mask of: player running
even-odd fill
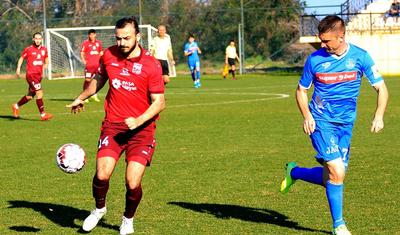
[[[202,53],[195,39],[193,34],[189,34],[188,41],[185,45],[184,48],[184,55],[188,57],[188,64],[191,74],[194,85],[195,88],[199,88],[201,87],[200,76],[200,63],[199,54],[201,54]]]
[[[100,59],[103,54],[102,42],[96,39],[96,33],[95,29],[90,29],[88,32],[88,39],[83,42],[81,46],[81,50],[80,54],[82,62],[85,66],[84,76],[85,78],[83,86],[84,91],[89,85],[94,75],[97,71],[99,67],[100,63]],[[91,98],[97,102],[101,102],[96,93]]]
[[[295,162],[288,162],[286,169],[286,176],[281,185],[280,191],[286,194],[297,179],[325,187],[333,225],[333,234],[347,235],[351,234],[347,228],[343,216],[343,184],[350,156],[350,145],[353,127],[356,116],[356,108],[362,76],[365,75],[377,93],[377,105],[370,132],[376,133],[383,129],[384,125],[383,118],[388,99],[388,93],[385,83],[374,62],[366,51],[354,45],[345,42],[345,22],[337,16],[331,15],[324,18],[318,25],[319,36],[322,48],[310,55],[305,63],[304,70],[298,85],[296,96],[298,107],[304,119],[303,126],[304,132],[310,136],[312,144],[316,152],[315,158],[322,166],[311,168],[298,167]],[[314,92],[309,106],[307,91],[314,84]]]
[[[95,228],[99,221],[106,213],[106,197],[111,176],[122,153],[125,152],[127,165],[125,177],[126,183],[125,208],[120,229],[120,234],[130,234],[134,232],[133,223],[133,218],[142,196],[142,190],[141,183],[146,167],[150,165],[156,142],[154,137],[156,126],[155,122],[158,118],[158,114],[165,108],[164,87],[161,66],[157,60],[137,43],[139,28],[137,21],[133,18],[122,18],[115,25],[115,35],[117,44],[108,48],[102,57],[99,71],[89,85],[70,106],[73,113],[81,111],[83,107],[83,101],[101,89],[108,80],[109,88],[104,104],[105,112],[105,117],[102,125],[97,154],[96,171],[92,184],[92,189],[96,207],[84,221],[82,227],[84,231],[90,231]]]
[[[46,47],[42,46],[42,42],[43,40],[42,36],[39,32],[33,33],[33,44],[25,48],[22,54],[17,63],[16,75],[20,78],[20,69],[25,58],[26,60],[26,80],[29,86],[27,95],[23,96],[18,102],[12,105],[13,117],[15,118],[19,118],[19,111],[20,107],[28,102],[36,96],[36,102],[40,115],[41,121],[47,121],[53,117],[50,113],[46,113],[44,109],[43,95],[43,91],[41,83],[43,71],[43,69],[46,69],[48,64],[48,53]]]

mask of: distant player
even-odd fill
[[[201,54],[202,53],[195,39],[193,34],[189,34],[188,41],[185,45],[184,48],[184,55],[188,57],[188,64],[191,74],[194,85],[195,88],[199,88],[201,87],[200,76],[200,61],[199,54]]]
[[[126,169],[125,176],[126,184],[125,207],[120,228],[120,234],[130,234],[134,232],[133,223],[133,218],[142,196],[142,190],[141,183],[146,167],[150,165],[155,147],[155,139],[156,121],[160,112],[165,108],[164,89],[164,83],[162,77],[162,70],[159,62],[137,43],[139,28],[137,21],[133,18],[122,18],[115,25],[115,35],[117,44],[108,48],[104,53],[99,71],[90,84],[77,98],[70,106],[73,113],[81,111],[83,105],[83,101],[101,89],[108,80],[109,89],[104,103],[105,117],[102,124],[98,147],[96,166],[96,173],[93,178],[92,187],[96,207],[84,221],[82,227],[84,231],[90,231],[95,228],[99,221],[106,213],[106,197],[109,187],[110,178],[123,152],[126,156]]]
[[[152,43],[151,52],[154,57],[159,61],[162,67],[162,72],[164,83],[166,84],[170,82],[169,72],[169,65],[168,61],[174,65],[175,63],[173,56],[171,40],[170,36],[166,33],[166,26],[164,25],[159,25],[158,28],[158,36],[155,37]]]
[[[388,99],[388,93],[385,83],[374,62],[366,51],[354,45],[345,42],[345,22],[337,16],[331,15],[324,18],[318,25],[319,36],[322,48],[312,54],[308,58],[296,92],[297,104],[304,119],[303,126],[304,132],[310,136],[312,144],[316,152],[315,158],[322,166],[311,168],[298,167],[295,162],[288,162],[286,169],[286,176],[281,185],[280,191],[286,194],[297,179],[325,187],[333,225],[333,234],[350,235],[343,217],[343,184],[350,156],[350,145],[353,127],[356,116],[356,107],[362,78],[364,74],[377,93],[377,105],[372,123],[371,132],[376,133],[383,129],[384,125],[383,119]],[[314,84],[314,91],[311,102],[308,104],[307,92]]]
[[[232,79],[235,80],[236,80],[235,74],[236,66],[235,67],[236,60],[240,61],[239,57],[237,53],[234,40],[230,40],[230,44],[226,47],[225,54],[225,64],[231,66],[231,68],[228,72],[232,74]],[[226,77],[227,76],[224,76],[224,80]]]
[[[83,86],[84,91],[89,85],[94,75],[97,71],[99,67],[100,63],[100,59],[103,54],[102,42],[96,39],[96,32],[93,28],[88,31],[88,39],[83,42],[81,48],[80,56],[82,61],[85,66],[84,76],[85,78]],[[94,101],[98,102],[100,101],[97,94],[95,94],[91,97]]]
[[[46,121],[52,118],[52,116],[50,113],[46,113],[44,109],[43,94],[42,84],[41,83],[42,79],[43,69],[47,68],[48,62],[48,53],[46,48],[42,44],[43,39],[41,34],[37,32],[33,34],[33,44],[25,48],[20,57],[17,64],[16,75],[20,78],[20,69],[25,58],[26,60],[26,80],[29,86],[27,95],[23,96],[18,102],[12,105],[12,109],[14,118],[19,118],[19,111],[20,107],[28,102],[36,96],[36,102],[40,115],[42,121]]]

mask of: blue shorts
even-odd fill
[[[347,170],[349,160],[350,152],[350,145],[352,134],[353,124],[334,124],[326,122],[320,121],[316,121],[316,128],[314,132],[310,136],[313,146],[317,153],[315,157],[319,163],[327,162],[339,158],[341,158]]]
[[[200,70],[200,60],[190,60],[189,58],[188,62],[188,66],[191,71],[196,70],[194,69]]]

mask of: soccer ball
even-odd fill
[[[59,148],[56,154],[56,162],[58,167],[63,171],[67,173],[75,173],[81,170],[84,166],[86,162],[86,158],[84,150],[79,146],[79,145],[71,143],[67,143],[69,144],[65,144]]]

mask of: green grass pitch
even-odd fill
[[[314,152],[308,137],[302,133],[302,119],[295,102],[294,93],[299,76],[289,75],[257,75],[247,74],[236,81],[224,80],[214,75],[203,75],[202,89],[194,89],[190,78],[186,75],[173,79],[166,89],[167,107],[157,124],[157,145],[151,168],[147,169],[143,182],[144,194],[136,216],[135,225],[136,234],[328,234],[331,229],[330,215],[323,188],[298,181],[287,195],[282,195],[278,192],[285,162],[294,160],[303,166],[315,166]],[[65,107],[78,93],[83,85],[80,79],[69,80],[43,81],[46,110],[54,115],[54,119],[48,122],[40,122],[35,102],[30,102],[21,108],[21,119],[15,121],[11,115],[11,104],[16,102],[27,90],[26,81],[22,80],[0,80],[0,234],[78,234],[82,222],[94,205],[91,193],[91,183],[95,168],[95,156],[100,125],[104,114],[102,103],[89,103],[84,113],[72,116]],[[351,150],[350,167],[346,178],[344,215],[353,234],[400,234],[399,205],[400,188],[399,157],[400,77],[385,77],[391,97],[385,118],[385,128],[382,133],[373,134],[369,132],[376,101],[376,94],[367,82],[363,82]],[[124,206],[124,162],[122,158],[112,178],[107,202],[108,212],[105,218],[90,234],[117,234]],[[59,146],[70,142],[79,144],[86,150],[87,164],[81,172],[71,175],[61,172],[55,165],[55,153]],[[107,86],[99,94],[103,100]]]

